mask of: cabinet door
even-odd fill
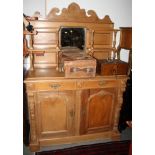
[[[37,98],[38,106],[37,104],[38,114],[38,126],[40,139],[41,138],[60,137],[72,135],[74,134],[74,107],[75,101],[74,96],[75,98],[75,92],[73,91],[60,91],[58,92],[41,92],[37,94]]]
[[[103,88],[105,89],[100,89],[84,90],[81,95],[82,101],[81,112],[81,116],[80,133],[82,134],[91,133],[95,133],[105,131],[112,130],[113,124],[114,110],[117,102],[116,98],[117,94],[117,92],[115,88]]]

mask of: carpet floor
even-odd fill
[[[131,144],[130,140],[126,140],[124,141],[120,141],[104,143],[94,144],[89,145],[79,146],[74,147],[65,149],[55,150],[50,151],[36,152],[35,155],[128,155],[129,152],[130,142]]]

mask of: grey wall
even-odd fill
[[[66,8],[71,2],[75,2],[79,4],[81,8],[83,8],[87,10],[95,10],[99,18],[103,18],[105,15],[109,15],[112,20],[115,24],[115,28],[117,28],[125,26],[131,26],[132,24],[132,0],[23,0],[23,12],[28,15],[33,15],[35,11],[39,11],[44,17],[53,7],[57,7],[61,10],[62,8]]]
[[[23,13],[25,13],[27,15],[32,16],[33,15],[35,11],[37,11],[41,12],[41,14],[45,15],[45,0],[23,0]]]
[[[66,8],[71,2],[75,2],[79,4],[81,8],[83,8],[87,10],[94,10],[97,14],[99,18],[103,18],[105,15],[109,15],[112,20],[115,24],[116,29],[117,28],[125,26],[131,26],[132,24],[132,1],[130,0],[46,0],[47,2],[47,8],[46,15],[50,10],[51,8],[56,7],[60,8],[60,10],[65,7]]]

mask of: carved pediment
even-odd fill
[[[72,22],[92,22],[109,24],[113,24],[113,23],[108,15],[106,15],[103,19],[99,19],[95,11],[91,10],[88,10],[87,13],[87,15],[85,9],[80,9],[79,5],[75,3],[71,3],[68,7],[69,8],[63,8],[61,13],[58,8],[53,8],[46,17],[46,19],[50,20],[51,21]]]

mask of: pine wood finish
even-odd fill
[[[85,10],[80,8],[77,4],[73,3],[68,6],[68,9],[63,9],[61,15],[56,14],[60,11],[56,8],[52,9],[45,19],[40,18],[36,21],[32,21],[34,28],[38,33],[33,36],[33,48],[29,50],[31,57],[31,68],[27,73],[24,82],[26,85],[26,89],[28,101],[30,128],[30,147],[31,151],[36,151],[40,149],[40,147],[48,146],[55,144],[77,143],[78,142],[102,139],[118,140],[120,136],[117,128],[119,117],[119,113],[123,99],[123,92],[125,91],[127,76],[123,75],[113,76],[104,76],[96,74],[94,77],[80,77],[76,78],[69,77],[65,78],[65,73],[55,69],[59,67],[59,56],[61,49],[59,39],[59,31],[62,26],[80,27],[84,27],[86,32],[86,45],[84,51],[84,53],[88,54],[96,58],[102,59],[103,58],[108,58],[111,51],[115,51],[115,39],[117,30],[114,29],[114,25],[107,15],[103,19],[99,19],[94,11],[90,10],[88,12],[89,16],[87,16]]]
[[[95,12],[92,10],[88,10],[87,15],[85,10],[80,8],[76,3],[71,3],[68,7],[63,9],[60,15],[56,15],[61,11],[57,8],[53,8],[46,17],[47,18],[42,18],[38,15],[38,20],[34,21],[30,21],[33,26],[35,31],[39,32],[38,33],[37,35],[33,36],[33,49],[29,49],[30,53],[33,53],[33,57],[31,59],[32,62],[31,69],[36,68],[49,68],[54,67],[58,70],[58,64],[59,56],[60,50],[61,52],[60,35],[61,27],[80,27],[84,28],[85,32],[85,52],[90,54],[99,59],[108,58],[111,52],[112,51],[116,52],[116,46],[115,48],[116,40],[116,34],[118,30],[114,29],[114,24],[111,20],[109,16],[107,14],[103,19],[99,19]]]

